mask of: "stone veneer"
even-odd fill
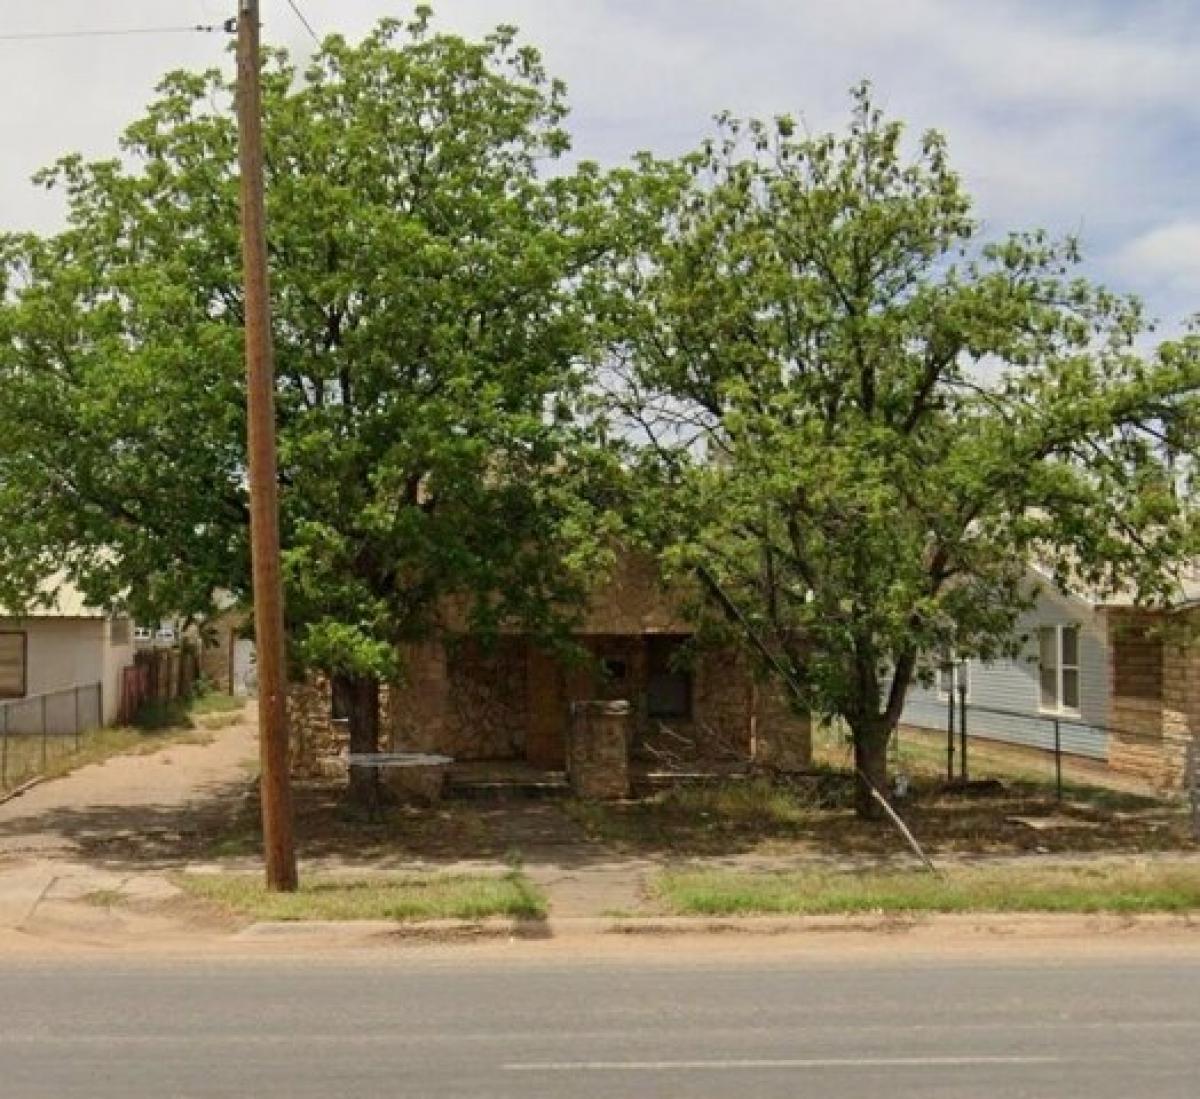
[[[331,694],[328,680],[324,676],[314,675],[302,681],[289,683],[287,699],[287,715],[289,732],[291,771],[297,777],[328,777],[335,771],[344,772],[343,754],[347,748],[347,736],[344,724],[333,720]]]
[[[630,792],[629,766],[631,727],[631,708],[628,702],[608,700],[578,701],[572,705],[567,754],[567,772],[573,791],[581,798],[614,800],[628,797]]]
[[[1188,748],[1200,735],[1200,645],[1195,632],[1200,623],[1200,610],[1185,611],[1166,617],[1149,611],[1120,608],[1107,611],[1109,632],[1110,734],[1109,764],[1114,770],[1135,775],[1164,790],[1180,790],[1185,783]],[[1174,636],[1175,630],[1183,630],[1182,636]]]
[[[811,720],[808,715],[797,714],[790,701],[790,691],[774,682],[757,684],[756,689],[753,760],[770,771],[791,772],[805,771],[811,765],[812,753]]]
[[[1200,608],[1194,608],[1182,614],[1182,625],[1191,635],[1183,641],[1168,641],[1163,647],[1163,703],[1162,726],[1164,764],[1173,786],[1182,786],[1186,781],[1189,750],[1193,753],[1200,753]],[[1193,766],[1200,767],[1200,760],[1194,759]]]

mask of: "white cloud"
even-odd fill
[[[1200,309],[1200,220],[1182,220],[1153,228],[1132,240],[1119,251],[1117,261],[1137,277],[1149,284],[1164,287],[1171,292],[1194,297],[1196,309]]]

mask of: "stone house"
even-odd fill
[[[784,769],[801,769],[810,762],[809,722],[794,715],[776,692],[758,683],[746,659],[736,650],[695,645],[697,625],[687,612],[685,592],[667,590],[649,560],[624,554],[608,581],[598,588],[576,636],[587,656],[573,661],[546,650],[521,633],[506,633],[487,645],[470,634],[448,630],[436,639],[406,648],[404,682],[388,687],[383,709],[384,736],[389,750],[444,754],[458,761],[511,761],[546,770],[562,770],[566,764],[568,734],[576,704],[604,700],[629,702],[629,756],[655,769],[685,769],[752,760]],[[313,710],[327,706],[327,690],[309,684],[292,691],[293,723],[304,740],[329,743],[329,738],[314,730]]]

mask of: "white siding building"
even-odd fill
[[[120,712],[124,671],[135,662],[131,619],[86,607],[82,596],[68,584],[47,587],[54,594],[49,604],[15,615],[0,606],[0,703],[7,703],[9,721],[24,724],[42,717],[38,710],[43,696],[50,696],[45,704],[56,711],[79,704],[73,694],[80,688],[92,724],[98,717],[105,725],[116,721]]]
[[[1054,747],[1056,718],[1063,751],[1107,760],[1109,749],[1106,727],[1110,720],[1109,641],[1104,611],[1083,600],[1043,587],[1033,607],[1022,616],[1016,632],[1025,639],[1019,656],[990,663],[969,660],[952,673],[940,673],[934,686],[913,685],[901,722],[911,726],[945,730],[948,718],[948,689],[966,680],[970,734],[1049,749]]]

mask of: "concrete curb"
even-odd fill
[[[1019,938],[1066,934],[1082,931],[1099,934],[1168,928],[1200,932],[1200,918],[1186,914],[1166,913],[1147,914],[1021,913],[1017,914],[905,914],[834,917],[563,917],[544,920],[516,919],[402,921],[262,921],[243,928],[231,937],[237,941],[293,943],[312,940],[378,944],[382,941],[471,941],[506,938],[530,941],[589,936],[666,936],[730,934],[769,936],[791,935],[890,934],[937,926]]]

